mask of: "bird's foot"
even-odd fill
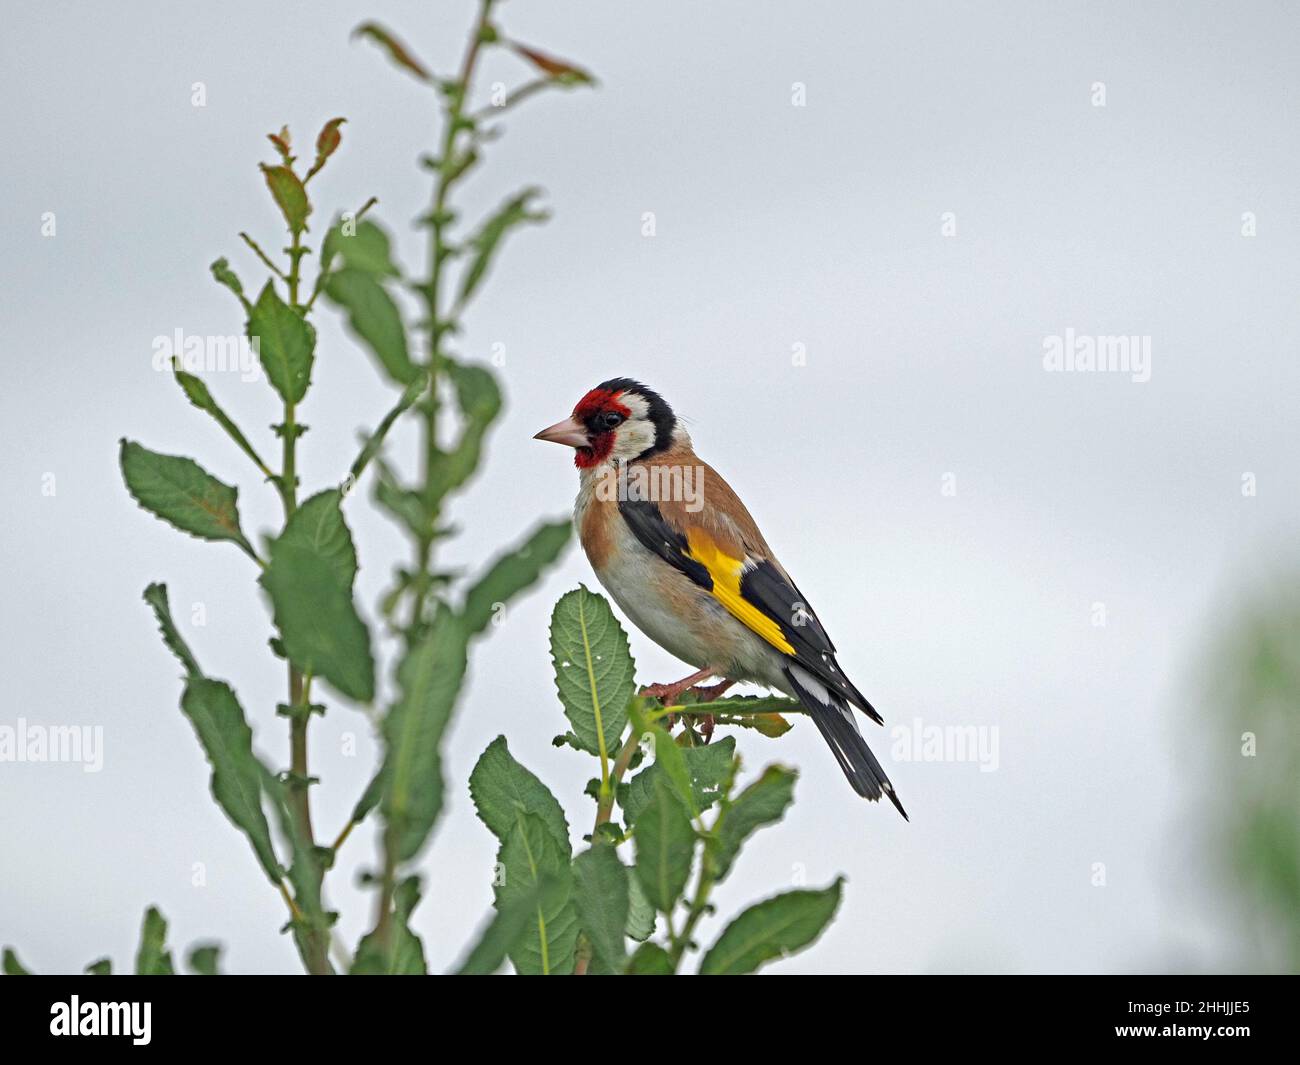
[[[718,683],[707,686],[696,686],[688,689],[694,696],[692,707],[707,704],[718,698],[733,686],[737,681],[725,678]],[[690,712],[690,726],[697,731],[706,745],[710,742],[715,729],[716,719],[712,713]]]
[[[716,684],[705,686],[698,686],[692,689],[696,696],[696,704],[707,704],[718,698],[734,685],[736,681],[725,678]],[[706,745],[710,742],[713,734],[716,722],[713,713],[707,713],[695,717],[697,728]]]
[[[653,684],[645,687],[639,692],[642,696],[658,699],[666,706],[676,702],[684,692],[700,681],[716,674],[708,670],[700,670],[679,681],[665,684]]]
[[[697,703],[705,703],[710,702],[718,698],[738,682],[732,680],[724,679],[718,683],[708,686],[698,686],[694,688]]]

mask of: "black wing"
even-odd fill
[[[835,648],[821,623],[802,595],[772,561],[751,556],[745,559],[738,590],[743,600],[775,624],[791,650],[778,649],[878,723],[883,723],[881,716],[843,673],[835,659]],[[686,534],[667,520],[654,502],[646,500],[620,500],[619,512],[639,542],[705,590],[713,591],[714,579],[707,566],[693,555]]]

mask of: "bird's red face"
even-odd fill
[[[619,429],[632,415],[632,409],[621,401],[623,391],[598,387],[588,392],[574,408],[571,417],[536,434],[535,439],[561,443],[575,448],[575,465],[581,469],[591,468],[605,461],[614,451]]]

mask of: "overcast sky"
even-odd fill
[[[776,759],[802,770],[792,814],[757,838],[715,898],[722,915],[793,883],[848,878],[840,919],[817,946],[773,971],[1082,971],[1214,967],[1232,951],[1231,930],[1206,886],[1190,805],[1208,789],[1188,746],[1206,643],[1244,598],[1296,558],[1298,333],[1297,10],[1278,4],[515,3],[502,8],[509,33],[593,69],[600,90],[553,94],[515,112],[464,202],[471,216],[529,182],[543,186],[554,220],[512,239],[469,318],[461,350],[472,359],[501,351],[508,404],[480,476],[453,510],[462,531],[442,560],[472,569],[540,517],[568,513],[577,483],[567,455],[530,439],[603,378],[640,376],[688,418],[699,452],[736,486],[840,648],[842,664],[887,720],[867,729],[913,819],[858,801],[806,722],[780,741],[738,737],[749,770]],[[238,335],[238,308],[207,272],[225,254],[250,286],[260,274],[237,231],[281,239],[256,163],[271,158],[265,134],[287,123],[305,147],[328,117],[347,115],[342,149],[314,187],[323,219],[374,194],[407,264],[425,262],[413,220],[427,205],[428,177],[414,165],[436,130],[430,93],[348,32],[368,17],[387,23],[439,71],[458,57],[471,3],[229,1],[219,6],[73,3],[7,4],[0,91],[4,319],[3,482],[0,723],[103,726],[103,768],[0,763],[0,937],[40,971],[71,971],[108,952],[129,964],[144,906],[156,902],[173,924],[172,945],[219,939],[231,971],[296,971],[279,900],[209,796],[203,757],[177,706],[181,683],[139,592],[161,578],[204,668],[237,687],[266,758],[285,764],[281,666],[266,653],[270,614],[239,551],[185,538],[137,509],[121,486],[115,445],[125,435],[239,481],[246,529],[274,529],[279,504],[221,435],[150,363],[157,334]],[[464,782],[479,752],[497,735],[560,796],[574,824],[589,824],[588,759],[549,743],[565,726],[551,683],[545,624],[555,598],[593,575],[576,547],[473,656],[471,681],[448,743],[449,809],[420,865],[428,887],[415,923],[435,967],[454,962],[489,909],[494,840],[473,815]],[[308,491],[334,483],[393,396],[330,309],[324,315],[300,468]],[[338,830],[377,759],[365,718],[336,699],[312,731],[319,833]],[[360,493],[348,505],[362,563],[358,594],[369,617],[406,546]],[[1064,338],[1138,337],[1148,373],[1047,371],[1043,353]],[[903,761],[888,730],[978,725],[998,760]],[[373,904],[354,877],[377,853],[368,829],[349,841],[329,894],[349,943],[365,930]],[[270,451],[271,391],[230,377],[211,382],[228,409]],[[671,680],[688,670],[633,631],[641,680]],[[485,85],[528,75],[505,55],[487,65]]]

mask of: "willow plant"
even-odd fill
[[[443,122],[436,152],[419,160],[431,179],[429,210],[417,221],[427,235],[427,259],[414,274],[397,261],[372,197],[313,237],[313,181],[341,147],[344,119],[333,118],[319,131],[309,163],[297,156],[288,129],[269,135],[274,157],[260,169],[286,228],[283,250],[273,254],[246,232],[239,235],[266,275],[254,297],[225,257],[212,264],[213,278],[233,294],[283,417],[272,427],[278,455],[243,431],[197,370],[179,358],[172,369],[182,395],[211,420],[281,502],[282,526],[255,545],[240,522],[239,491],[194,461],[123,440],[119,459],[127,490],[142,508],[188,534],[240,550],[269,608],[269,647],[286,669],[282,697],[258,692],[251,720],[231,685],[208,674],[172,619],[166,586],[154,582],[143,593],[185,678],[180,704],[211,765],[211,795],[245,837],[264,876],[284,900],[289,929],[308,973],[424,973],[430,966],[411,921],[423,890],[417,866],[445,802],[442,741],[459,698],[470,652],[501,607],[537,581],[571,538],[569,520],[542,522],[469,579],[438,569],[436,548],[451,535],[446,509],[482,462],[486,437],[502,408],[501,390],[490,369],[464,361],[456,349],[465,311],[478,295],[507,234],[545,218],[537,188],[524,187],[483,219],[463,224],[454,194],[482,166],[502,114],[547,91],[593,85],[588,72],[508,37],[496,20],[496,0],[481,0],[457,72],[440,77],[385,27],[368,22],[355,31],[427,88]],[[727,876],[750,833],[781,818],[792,797],[794,772],[774,765],[740,789],[734,737],[706,742],[689,701],[665,708],[638,696],[626,637],[602,597],[579,588],[558,602],[550,628],[557,689],[571,727],[558,743],[598,759],[599,773],[587,790],[596,806],[591,829],[575,846],[559,802],[498,738],[485,750],[468,783],[477,812],[501,843],[493,876],[495,912],[456,971],[493,972],[508,958],[523,973],[666,973],[680,970],[716,884]],[[305,492],[298,473],[315,361],[348,353],[318,351],[316,318],[326,304],[337,309],[396,396],[340,482]],[[377,722],[382,757],[341,832],[322,838],[313,819],[309,734],[312,719],[336,704],[368,711]],[[831,918],[840,897],[839,881],[821,891],[788,891],[741,913],[703,957],[701,972],[742,972],[812,941]],[[368,473],[376,504],[401,527],[412,547],[376,611],[397,638],[391,700],[382,697],[374,637],[354,598],[359,554],[344,513]],[[381,820],[371,928],[354,947],[339,941],[327,899],[328,876],[355,827],[373,814]],[[492,49],[513,52],[529,72],[514,90],[476,109],[472,95],[482,56]],[[740,698],[709,704],[713,721],[779,735],[789,701]],[[173,973],[164,917],[152,906],[145,914],[136,972]],[[417,475],[404,477],[384,449],[391,429],[406,420],[418,424]],[[273,712],[288,725],[290,765],[274,768],[254,749],[254,732],[271,724]],[[193,972],[216,973],[218,946],[200,943],[187,954]],[[5,971],[25,971],[12,950],[5,950]],[[625,844],[635,853],[630,870],[619,856]],[[107,974],[112,964],[101,958],[88,971]]]

